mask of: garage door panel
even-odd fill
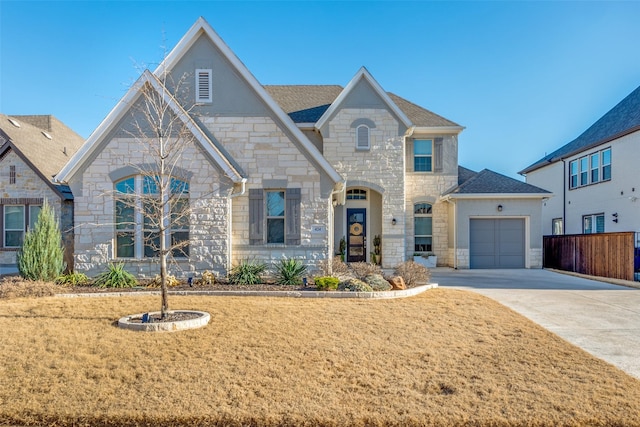
[[[470,219],[470,268],[525,268],[525,246],[524,219]]]

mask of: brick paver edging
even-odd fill
[[[202,291],[192,290],[169,291],[169,295],[195,296],[199,295],[206,296],[247,296],[270,297],[313,298],[348,298],[371,299],[389,299],[409,297],[417,295],[430,289],[438,287],[438,283],[433,283],[402,290],[371,292],[351,292],[329,291]],[[56,294],[57,297],[77,298],[86,297],[110,297],[139,296],[160,295],[160,291],[138,291],[134,292],[107,292],[87,293],[65,294]]]

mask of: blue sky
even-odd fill
[[[200,15],[207,20],[262,84],[347,84],[360,67],[365,65],[382,87],[466,127],[460,137],[459,164],[478,171],[484,168],[522,179],[516,172],[576,137],[640,84],[640,2],[445,2],[409,1],[298,2],[78,1],[0,1],[0,112],[7,114],[53,114],[85,138],[100,124],[145,66],[153,70],[163,56],[163,45],[170,51]]]

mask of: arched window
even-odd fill
[[[432,205],[428,203],[416,203],[414,206],[414,248],[415,252],[423,253],[432,251],[432,238]]]
[[[189,257],[189,183],[173,177],[162,180],[160,176],[135,175],[115,182],[115,255],[119,258],[142,258],[157,257],[160,249],[160,226],[163,222],[169,226],[169,231],[166,236],[166,247],[171,249],[172,257]],[[167,188],[165,192],[158,191],[163,187]],[[160,193],[164,193],[164,198],[160,198]]]
[[[366,200],[367,198],[367,191],[362,189],[351,189],[346,191],[346,199],[349,200]]]
[[[356,148],[360,150],[366,150],[370,149],[370,130],[368,126],[364,125],[359,125],[356,129]]]

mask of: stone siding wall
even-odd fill
[[[3,184],[0,190],[0,198],[5,199],[19,198],[36,199],[46,199],[53,208],[57,219],[60,221],[61,215],[61,204],[60,197],[16,154],[10,150],[0,161],[0,172]],[[6,249],[0,248],[0,265],[16,265],[16,249]],[[16,180],[15,184],[9,184],[9,166],[15,166],[16,176]],[[0,242],[4,242],[4,236],[0,236]],[[4,211],[0,208],[0,215],[4,215]],[[4,233],[4,230],[0,230],[0,233]]]
[[[381,209],[381,224],[372,225],[373,231],[368,239],[368,254],[372,249],[371,245],[373,233],[380,232],[382,243],[382,265],[386,268],[390,268],[405,260],[404,232],[405,228],[405,190],[403,137],[398,135],[399,123],[386,109],[346,108],[339,111],[329,123],[329,134],[324,138],[323,147],[324,156],[342,176],[347,179],[347,186],[365,187],[369,184],[373,184],[370,188],[381,188],[382,206],[370,206],[370,209]],[[356,150],[356,130],[352,125],[357,119],[367,118],[375,123],[375,127],[370,129],[370,150]],[[397,222],[392,226],[393,217]],[[338,230],[338,234],[344,234]]]
[[[153,157],[148,153],[145,145],[131,138],[114,138],[83,172],[80,183],[72,183],[82,190],[75,195],[75,217],[76,223],[75,246],[75,269],[93,276],[104,270],[108,263],[115,260],[115,222],[114,183],[108,174],[121,167],[148,164]],[[170,272],[178,277],[183,277],[209,269],[220,275],[225,275],[229,264],[228,254],[229,202],[230,180],[222,175],[210,162],[196,146],[190,144],[184,150],[179,166],[193,173],[189,183],[190,214],[190,254],[188,259],[179,259],[169,265]],[[152,277],[159,273],[158,259],[122,259],[129,271],[140,277]]]
[[[300,150],[270,117],[214,117],[201,119],[203,123],[248,176],[245,194],[232,199],[232,213],[231,234],[232,248],[231,263],[236,264],[245,259],[249,259],[270,264],[285,257],[304,259],[310,269],[317,269],[320,263],[329,258],[329,235],[331,228],[329,224],[329,199],[322,196],[320,175],[315,166]],[[281,189],[292,188],[301,188],[301,245],[272,244],[256,245],[249,245],[249,189],[262,189],[265,188]],[[324,232],[312,232],[312,225],[320,225],[324,227]]]

